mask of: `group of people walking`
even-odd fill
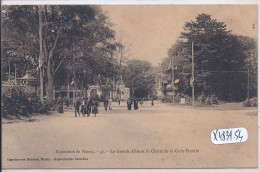
[[[98,98],[94,97],[92,97],[89,99],[88,97],[84,97],[82,98],[76,97],[76,99],[74,102],[75,117],[82,115],[84,117],[87,115],[88,118],[92,112],[96,118],[96,114],[98,114],[98,110],[99,104]],[[130,110],[132,109],[132,104],[134,109],[135,110],[139,109],[138,108],[138,104],[140,104],[142,106],[144,101],[140,98],[128,98],[126,102],[127,104],[127,109]],[[57,104],[58,106],[58,111],[59,113],[63,113],[63,103],[65,103],[67,107],[69,106],[69,102],[70,102],[68,98],[63,98],[63,99],[59,97],[58,100]],[[112,99],[110,98],[105,98],[104,101],[104,108],[107,112],[107,110],[112,110]],[[152,99],[151,104],[153,107],[154,103],[154,99]],[[118,100],[118,104],[120,105],[120,100]]]
[[[105,98],[104,103],[104,107],[107,112],[108,108],[110,109],[108,110],[112,110],[112,99],[111,98],[107,99],[109,98]]]
[[[92,112],[96,118],[96,114],[98,113],[98,109],[99,103],[97,99],[98,98],[92,98],[88,99],[88,97],[80,99],[81,98],[77,97],[75,103],[74,101],[75,117],[80,116],[81,113],[83,117],[84,116],[87,115],[89,117]]]
[[[140,103],[142,107],[143,103],[143,99],[132,98],[128,98],[127,101],[127,109],[130,110],[132,109],[132,104],[134,104],[134,110],[137,110],[138,108],[138,103]]]

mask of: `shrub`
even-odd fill
[[[252,98],[243,102],[243,106],[246,107],[257,107],[258,105],[258,101],[257,97],[253,97],[255,98]]]
[[[217,96],[216,95],[212,95],[211,98],[212,105],[213,104],[219,104],[219,100]]]
[[[208,105],[219,104],[219,100],[218,100],[217,96],[213,95],[215,94],[208,96],[210,95],[206,96],[203,92],[202,94],[198,96],[197,101],[200,105]]]
[[[19,114],[21,116],[28,116],[33,113],[47,113],[49,109],[49,106],[41,103],[39,99],[40,98],[35,95],[35,93],[23,86],[12,86],[7,89],[2,95],[2,106],[1,104],[2,113],[3,117],[14,116],[19,118]]]
[[[2,97],[2,107],[3,115],[5,116],[10,115],[14,116],[18,116],[18,114],[25,116],[27,116],[27,110],[31,110],[28,107],[29,102],[27,98],[27,96],[28,96],[24,90],[24,87],[17,86],[13,86],[9,88],[8,88]]]
[[[190,96],[186,95],[184,96],[185,100],[185,103],[189,105],[193,104],[192,103],[192,98]]]
[[[208,100],[206,100],[207,98],[203,92],[202,94],[198,96],[197,101],[199,104],[206,104],[204,103]]]

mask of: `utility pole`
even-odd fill
[[[73,82],[72,80],[73,84],[73,104],[74,104],[76,100],[75,101],[76,95],[75,96],[76,92],[76,90],[75,92],[76,86],[76,72],[75,68],[76,64],[76,58],[74,55],[74,59],[73,72]]]
[[[171,58],[171,63],[172,75],[172,79],[171,77],[172,83],[172,102],[174,105],[174,69],[173,56]]]
[[[163,71],[162,66],[161,64],[159,65],[160,69],[160,81],[159,86],[160,90],[159,88],[160,94],[161,95],[162,95],[163,89],[163,75],[162,77],[163,73],[162,69]],[[162,96],[160,96],[160,102],[162,102]]]
[[[67,98],[71,99],[70,98],[70,82],[69,77],[70,79],[70,74],[68,72],[68,79],[67,92]],[[70,60],[69,62],[69,67],[70,65]]]
[[[43,54],[42,39],[42,29],[43,25],[42,20],[41,5],[38,6],[39,20],[39,39],[40,51],[39,62],[40,78],[40,100],[42,104],[43,102],[43,75],[42,66],[43,56],[42,58]]]
[[[16,63],[15,65],[15,85],[17,85],[17,81],[16,70]]]
[[[121,43],[120,48],[120,66],[119,71],[120,83],[122,81],[121,70],[121,66],[123,55],[123,51],[122,53],[123,49],[123,45]],[[121,96],[121,93],[120,94]]]
[[[194,99],[195,95],[194,80],[195,82],[194,73],[194,42],[193,27],[193,21],[192,23],[191,34],[192,46],[191,44],[192,48],[191,46],[192,50],[192,74],[191,83],[190,81],[192,88],[192,104],[193,106],[195,101],[194,100],[195,98]]]
[[[9,64],[9,71],[8,80],[10,83],[11,78],[10,71],[10,61]]]
[[[121,43],[120,48],[120,56],[119,63],[120,61],[119,72],[119,79],[121,85],[122,83],[122,79],[121,70],[121,66],[123,55],[123,51],[122,53],[123,49],[123,45]],[[118,91],[120,91],[119,94],[119,98],[121,101],[121,97],[122,93],[121,94],[121,89]],[[132,88],[133,90],[133,85]],[[118,98],[118,95],[117,96]]]
[[[249,66],[248,68],[248,72],[247,70],[248,76],[248,82],[247,85],[248,83],[247,88],[247,101],[249,101]]]
[[[194,92],[195,94],[194,85],[194,43],[192,39],[192,80],[191,78],[192,82],[192,105],[194,105]]]
[[[72,80],[73,84],[73,105],[75,101],[75,81],[74,80],[75,80],[73,76],[73,81]],[[74,76],[75,76],[75,75],[74,74]]]

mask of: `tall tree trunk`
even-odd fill
[[[42,72],[43,66],[42,68],[43,62],[43,56],[42,41],[43,40],[42,35],[42,24],[43,26],[42,20],[42,16],[41,7],[39,4],[38,8],[39,18],[39,39],[40,51],[39,60],[40,76],[40,100],[42,104],[43,102],[43,76]]]
[[[47,65],[47,81],[48,79],[47,87],[46,89],[48,102],[52,102],[54,100],[53,96],[54,96],[53,90],[54,92],[54,88],[53,77],[54,77],[53,73],[53,69],[52,62],[53,54],[55,47],[56,47],[59,36],[57,35],[53,46],[49,53]],[[59,31],[58,32],[59,34]]]
[[[53,92],[54,90],[53,77],[51,70],[52,70],[51,64],[51,60],[49,58],[47,66],[47,77],[48,81],[46,90],[48,101],[48,102],[52,102],[53,100]]]
[[[67,96],[69,99],[70,95],[70,82],[68,80],[67,91]]]

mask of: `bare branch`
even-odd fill
[[[60,28],[57,33],[57,35],[53,46],[49,53],[49,61],[51,57],[52,57],[53,53],[54,50],[57,44],[57,43],[59,36],[59,32]]]
[[[57,67],[53,73],[53,77],[57,71],[64,60],[69,54],[70,53],[67,53],[60,62]],[[60,56],[61,56],[61,55],[60,54]]]

